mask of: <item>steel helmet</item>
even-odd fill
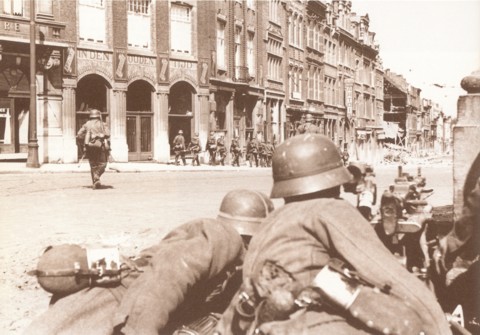
[[[178,134],[183,134],[183,132],[184,131],[180,130],[179,129]]]
[[[101,118],[101,114],[99,110],[97,109],[91,109],[90,112],[90,114],[89,118],[92,119],[97,118]]]
[[[90,282],[89,278],[84,276],[77,275],[88,270],[88,265],[86,249],[74,244],[64,244],[62,245],[48,247],[40,258],[34,273],[37,277],[39,285],[48,292],[56,294],[68,294],[76,292],[89,286]]]
[[[307,122],[311,122],[313,121],[313,117],[312,114],[306,114],[305,121]]]
[[[343,185],[351,180],[352,176],[344,166],[338,150],[335,144],[327,136],[316,134],[305,134],[292,137],[280,144],[276,149],[272,158],[272,168],[274,183],[271,193],[271,198],[283,198],[312,193]]]
[[[266,194],[260,192],[243,189],[239,189],[228,192],[222,200],[217,218],[218,220],[227,222],[233,225],[236,230],[242,235],[253,235],[258,229],[260,224],[274,208],[273,202],[270,200]]]

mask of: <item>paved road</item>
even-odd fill
[[[5,174],[0,176],[0,260],[4,266],[0,280],[0,329],[8,329],[11,334],[20,334],[32,318],[47,307],[48,297],[37,285],[35,278],[27,276],[25,272],[34,268],[43,248],[51,244],[70,243],[93,244],[118,244],[122,253],[131,255],[156,242],[175,226],[195,217],[211,217],[216,215],[219,204],[224,194],[229,190],[237,188],[249,188],[269,193],[272,182],[270,169],[253,169],[245,171],[158,172],[130,173],[108,173],[103,177],[104,189],[90,190],[90,177],[88,173]],[[451,166],[423,168],[429,186],[435,189],[434,195],[429,199],[434,206],[452,204],[452,179]],[[376,168],[379,194],[392,183],[397,171],[395,166]],[[405,172],[416,173],[416,168],[404,168]],[[283,201],[275,200],[275,205],[279,207]],[[354,201],[354,197],[347,195],[348,200]]]

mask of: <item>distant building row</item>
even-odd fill
[[[279,143],[296,134],[296,127],[307,113],[312,114],[322,133],[328,136],[341,148],[346,147],[360,159],[367,157],[381,147],[386,137],[384,126],[384,91],[389,93],[384,81],[385,75],[374,39],[375,34],[369,30],[369,16],[357,16],[352,10],[352,2],[343,0],[322,1],[244,0],[218,1],[80,0],[76,1],[36,0],[37,50],[37,128],[40,162],[75,162],[79,159],[75,138],[76,132],[88,116],[88,108],[98,108],[111,127],[113,155],[117,161],[153,160],[164,163],[170,159],[173,138],[181,128],[188,144],[193,133],[198,132],[204,144],[210,131],[223,136],[228,144],[234,136],[239,136],[241,145],[254,136],[261,140]],[[0,0],[0,153],[26,152],[29,102],[29,1]],[[390,114],[398,110],[387,109]]]

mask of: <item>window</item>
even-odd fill
[[[149,48],[151,45],[151,0],[128,0],[128,45],[133,47],[144,48]]]
[[[23,16],[23,0],[5,0],[3,1],[4,5],[3,12],[5,14],[19,16]]]
[[[253,0],[247,0],[247,7],[250,9],[254,10],[255,8],[255,1]]]
[[[50,16],[54,15],[53,14],[53,7],[52,0],[42,0],[36,2],[37,12],[37,14],[42,14]]]
[[[241,68],[242,64],[241,55],[241,39],[242,27],[236,25],[235,30],[235,76],[236,78],[240,78]]]
[[[217,64],[218,68],[225,70],[226,69],[225,60],[225,22],[221,20],[217,21]]]
[[[247,49],[247,63],[249,74],[251,77],[255,77],[255,50],[254,37],[254,33],[252,32],[248,32]]]
[[[104,43],[106,34],[105,33],[106,29],[105,8],[105,0],[79,0],[79,35],[81,41],[86,41]]]
[[[170,30],[171,44],[171,51],[175,53],[190,54],[192,53],[192,22],[191,18],[192,12],[191,7],[183,5],[172,4],[171,9],[171,26]]]
[[[278,23],[279,21],[279,14],[280,0],[270,0],[269,3],[269,17],[270,21]]]

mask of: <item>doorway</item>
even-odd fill
[[[194,127],[194,105],[193,101],[195,94],[195,92],[192,86],[186,82],[178,82],[171,87],[169,97],[169,113],[168,117],[169,131],[169,142],[171,150],[171,155],[173,155],[173,141],[179,130],[182,130],[186,146],[190,142],[191,138],[192,130]]]
[[[153,136],[153,116],[151,99],[153,88],[148,82],[141,80],[136,80],[128,86],[127,97],[127,111],[126,134],[128,150],[128,161],[142,161],[151,160],[153,156],[152,140]]]

